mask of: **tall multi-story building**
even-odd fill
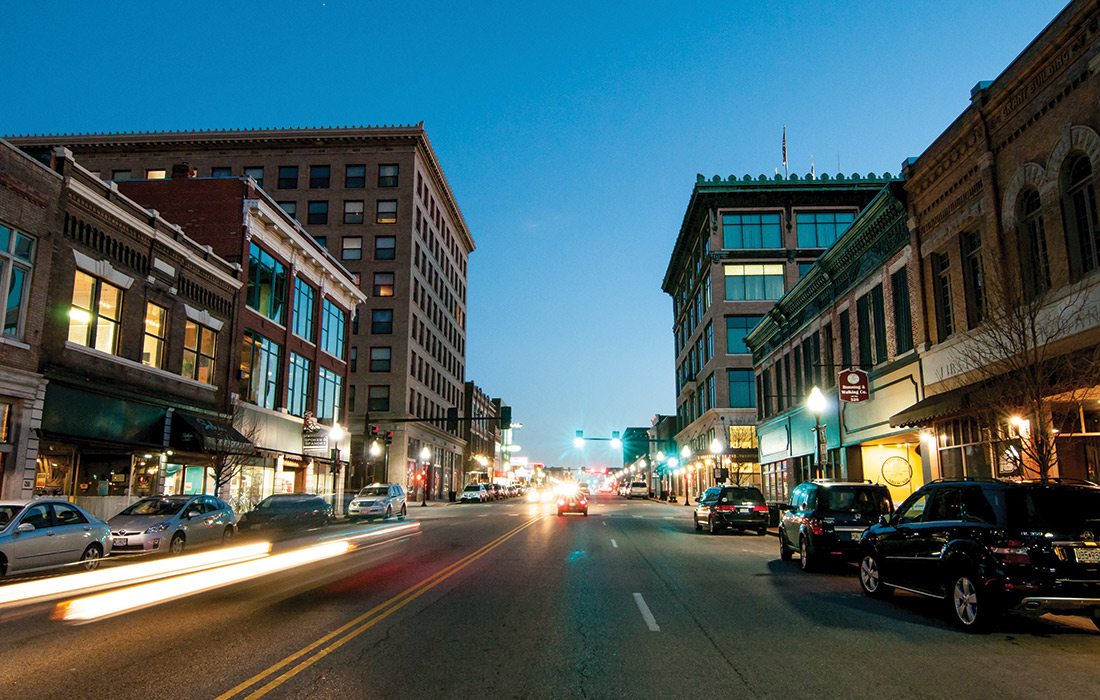
[[[697,178],[661,287],[673,298],[677,404],[676,443],[680,453],[680,482],[672,488],[697,490],[714,480],[712,446],[717,437],[724,453],[719,458],[726,467],[736,468],[739,480],[760,482],[759,464],[749,458],[755,451],[756,394],[752,356],[743,339],[783,295],[811,268],[815,260],[851,225],[857,214],[893,177],[870,174],[865,176],[767,177]],[[803,400],[784,386],[777,400],[788,403]],[[818,358],[803,359],[799,356],[793,362],[820,362]],[[692,479],[684,478],[690,468]]]
[[[252,177],[286,213],[294,217],[353,273],[368,298],[353,318],[349,338],[350,381],[347,390],[352,465],[363,469],[367,460],[365,433],[368,423],[394,433],[384,477],[411,485],[422,454],[429,453],[442,478],[437,493],[449,491],[453,466],[462,464],[466,446],[460,436],[444,429],[447,407],[463,405],[466,339],[467,260],[475,245],[422,124],[406,126],[28,136],[11,139],[32,154],[62,144],[104,180],[156,179],[168,176],[174,163],[187,162],[203,177]]]

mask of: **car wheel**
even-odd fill
[[[588,516],[588,511],[586,510],[584,511],[583,512],[583,516],[586,517]]]
[[[709,534],[714,535],[718,534],[720,529],[713,517],[708,518],[708,530]]]
[[[557,513],[558,517],[563,517],[563,512],[559,510]]]
[[[0,553],[0,578],[7,576],[7,566],[8,564],[6,558]]]
[[[698,531],[702,531],[702,527],[698,520],[698,519],[697,515],[693,515],[694,530]]]
[[[789,544],[782,529],[780,529],[778,537],[779,541],[780,558],[784,561],[791,561],[793,557]]]
[[[391,506],[387,506],[384,516],[384,519],[388,519],[392,518],[393,513],[392,508]]]
[[[872,553],[868,553],[862,559],[860,564],[859,579],[861,588],[866,595],[875,598],[885,598],[891,595],[894,590],[889,586],[885,585],[882,579],[882,573],[876,556]]]
[[[1096,608],[1090,610],[1088,614],[1089,617],[1098,630],[1100,630],[1100,609]],[[0,575],[2,575],[2,568],[0,568]],[[0,567],[2,567],[2,561],[0,561]]]
[[[399,518],[404,519],[407,515],[407,509],[405,504],[402,504],[401,509],[399,516]]]
[[[799,547],[800,555],[800,566],[805,571],[812,571],[817,565],[816,557],[813,553],[807,540],[805,537],[800,537]]]
[[[99,567],[102,555],[102,550],[98,544],[90,544],[84,551],[81,556],[81,564],[85,571],[94,571]]]
[[[232,525],[227,526],[223,532],[222,541],[222,545],[229,544],[234,539],[235,533],[234,529]]]
[[[185,548],[185,536],[181,533],[175,533],[170,541],[169,552],[170,555],[181,555]]]
[[[760,536],[765,536],[767,533],[767,528],[763,527],[756,529],[757,534]]]
[[[953,575],[948,579],[947,596],[952,621],[963,630],[973,632],[983,631],[988,628],[992,618],[995,614],[990,602],[986,600],[986,594],[977,577],[968,571]]]

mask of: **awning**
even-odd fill
[[[170,446],[174,449],[195,452],[211,452],[237,454],[252,454],[255,450],[253,444],[227,421],[214,419],[183,411],[178,410],[173,413],[170,437]]]
[[[973,388],[969,387],[964,387],[928,397],[891,416],[889,420],[891,427],[920,426],[927,425],[938,419],[959,414],[965,412],[970,406],[969,396]]]

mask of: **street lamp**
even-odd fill
[[[690,490],[688,482],[689,482],[690,477],[687,475],[691,473],[685,468],[684,490],[685,494],[685,506],[690,506]],[[680,452],[682,460],[686,463],[690,459],[693,454],[689,446],[684,445]]]
[[[825,428],[820,419],[826,408],[826,399],[818,387],[814,385],[806,400],[806,408],[813,414],[815,422],[814,432],[815,436],[816,470],[820,475],[824,469],[826,441]]]
[[[339,442],[345,437],[345,432],[338,422],[334,421],[333,425],[329,431],[329,439],[331,447],[331,471],[333,478],[333,510],[336,511],[337,503],[337,484],[339,464]]]
[[[426,467],[431,455],[431,451],[425,444],[419,452],[419,456],[422,464],[421,480],[422,507],[426,507],[427,493]]]
[[[371,469],[370,467],[371,476],[375,477],[374,466],[374,461],[381,455],[383,451],[382,447],[377,440],[372,440],[367,451],[370,457]]]

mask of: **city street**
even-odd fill
[[[553,515],[552,504],[531,504],[519,498],[495,503],[409,508],[420,525],[335,560],[96,622],[76,626],[50,620],[52,605],[4,613],[4,659],[0,687],[27,697],[197,698],[274,697],[661,697],[704,689],[722,695],[851,697],[983,697],[1088,696],[1094,691],[1091,670],[1100,647],[1100,635],[1083,618],[1008,618],[989,636],[964,635],[948,626],[935,603],[902,593],[885,602],[864,598],[850,567],[808,575],[777,556],[775,536],[696,533],[687,506],[605,496],[594,503],[589,517]],[[326,536],[352,527],[341,526],[324,531]]]

